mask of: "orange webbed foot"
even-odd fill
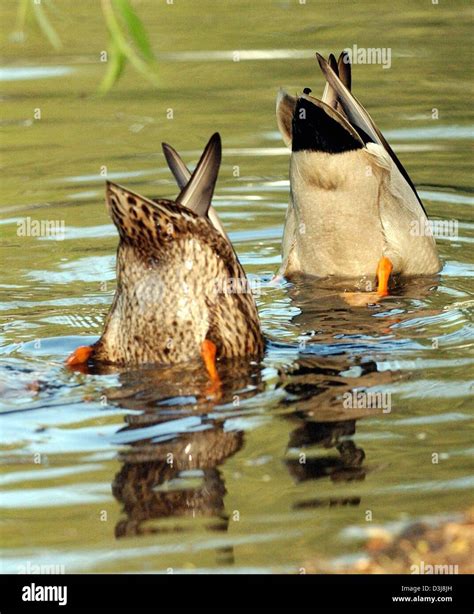
[[[389,258],[383,256],[378,263],[377,272],[378,286],[377,290],[377,294],[382,297],[389,295],[388,284],[393,269],[393,265]]]
[[[206,388],[206,392],[212,396],[218,396],[220,393],[221,381],[216,366],[216,357],[217,347],[211,340],[206,339],[202,342],[201,349],[201,355],[205,365],[206,369],[211,381],[209,386]]]

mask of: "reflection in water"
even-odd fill
[[[293,306],[300,311],[291,321],[302,330],[304,354],[288,369],[280,374],[281,384],[287,394],[282,403],[293,410],[286,418],[297,425],[290,435],[286,465],[291,475],[297,483],[328,478],[333,482],[347,482],[365,479],[367,470],[364,464],[365,452],[353,442],[357,420],[369,415],[391,411],[391,406],[363,404],[354,407],[348,406],[347,401],[356,392],[360,395],[383,386],[388,391],[395,375],[389,371],[379,372],[375,361],[366,359],[362,363],[358,357],[375,342],[377,349],[381,349],[380,336],[386,336],[385,344],[389,347],[392,343],[390,326],[412,317],[400,310],[400,297],[395,294],[382,301],[373,293],[347,291],[349,282],[342,280],[338,282],[319,280],[305,276],[296,276],[288,290]],[[360,497],[343,497],[317,498],[293,503],[294,509],[342,505],[360,505]],[[436,279],[413,279],[397,289],[398,295],[424,297],[435,287]],[[391,314],[382,318],[373,317],[389,309]],[[322,350],[323,357],[316,355]]]
[[[221,365],[223,385],[219,400],[205,395],[206,377],[196,371],[181,371],[178,378],[177,367],[156,368],[120,374],[121,387],[108,394],[108,399],[115,404],[134,411],[125,416],[126,426],[116,434],[115,441],[128,445],[119,458],[123,464],[112,484],[113,495],[121,503],[124,516],[116,525],[115,534],[117,538],[174,531],[190,530],[186,518],[202,519],[206,529],[212,531],[228,531],[229,513],[225,508],[226,488],[220,466],[244,446],[243,431],[228,428],[227,418],[240,415],[236,402],[254,396],[263,390],[261,366]],[[374,362],[356,366],[352,359],[301,355],[291,367],[280,371],[277,385],[284,393],[281,403],[284,419],[295,425],[289,437],[286,467],[296,482],[329,478],[334,482],[363,480],[365,476],[364,451],[351,440],[355,433],[357,420],[378,410],[344,409],[342,393],[391,381],[390,373],[378,373]],[[294,503],[294,509],[323,506],[360,504],[360,497],[335,497],[328,500],[317,498]],[[219,550],[217,554],[221,563],[233,563],[232,547]],[[314,453],[315,448],[324,450],[324,455]],[[350,370],[358,372],[348,376]]]
[[[388,409],[380,407],[347,407],[347,399],[352,397],[354,390],[360,393],[380,385],[389,383],[394,378],[390,372],[378,372],[376,364],[371,361],[357,366],[348,362],[347,358],[333,358],[313,356],[303,356],[289,370],[280,376],[287,395],[282,403],[294,410],[286,418],[297,425],[290,434],[286,464],[291,475],[297,483],[328,478],[333,482],[347,482],[364,479],[367,471],[364,465],[365,452],[350,439],[355,435],[357,420],[369,415],[380,414]],[[341,505],[360,505],[360,497],[332,497],[328,499],[315,498],[294,503],[294,509]],[[328,450],[335,453],[326,454]]]
[[[120,378],[122,386],[109,396],[109,400],[125,408],[140,411],[125,415],[127,426],[118,432],[118,440],[129,445],[121,455],[122,467],[115,477],[112,486],[113,495],[122,504],[125,517],[118,522],[114,533],[118,539],[126,536],[185,530],[185,523],[164,526],[157,521],[165,519],[204,518],[206,529],[214,531],[227,531],[229,516],[225,510],[224,499],[226,489],[222,474],[218,467],[227,459],[242,448],[244,440],[243,431],[226,429],[226,405],[236,406],[262,389],[259,366],[234,363],[219,366],[223,385],[218,399],[206,395],[207,376],[199,370],[180,370],[176,367],[157,368],[122,374]],[[233,562],[232,548],[220,548],[217,552],[220,564]],[[217,400],[222,410],[215,409]]]
[[[293,305],[301,311],[291,321],[307,334],[312,334],[316,341],[332,344],[339,339],[351,336],[367,336],[373,339],[390,332],[390,326],[411,318],[413,314],[406,313],[406,299],[411,298],[421,302],[437,289],[438,276],[411,279],[403,281],[389,296],[381,299],[373,292],[354,292],[350,281],[320,280],[308,277],[296,276],[288,290]],[[439,312],[431,312],[425,308],[419,312],[422,317]],[[389,317],[377,317],[388,312],[390,313]]]
[[[299,359],[288,372],[282,375],[283,385],[288,395],[282,403],[293,408],[293,412],[286,418],[296,425],[289,438],[288,448],[289,454],[285,462],[290,474],[297,483],[305,481],[327,478],[334,482],[345,482],[365,479],[366,470],[363,465],[366,453],[350,439],[356,432],[356,420],[371,412],[344,408],[343,396],[344,392],[352,392],[352,387],[371,386],[377,379],[376,375],[384,378],[387,374],[379,374],[367,367],[362,378],[349,378],[341,375],[343,369],[348,369],[335,360],[322,359],[316,356],[308,356]],[[341,505],[359,505],[361,497],[333,497],[327,500],[316,498],[294,503],[294,509]],[[326,452],[335,450],[337,454]]]
[[[121,457],[123,464],[122,468],[116,476],[112,487],[114,496],[122,503],[127,518],[119,522],[116,528],[116,537],[149,533],[161,532],[159,527],[142,526],[146,521],[174,517],[197,515],[214,519],[208,527],[217,530],[227,529],[228,518],[225,513],[223,499],[226,491],[222,476],[217,467],[227,458],[242,448],[243,438],[242,432],[225,433],[221,424],[211,425],[210,430],[194,433],[181,434],[173,441],[158,443],[143,452],[135,445]]]

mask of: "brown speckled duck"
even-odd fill
[[[216,133],[210,139],[192,175],[188,176],[176,201],[148,199],[110,182],[106,186],[106,203],[120,237],[117,255],[117,289],[100,339],[91,346],[78,348],[66,361],[69,366],[74,367],[91,361],[124,365],[135,365],[151,363],[181,363],[202,357],[212,380],[218,380],[215,360],[220,358],[261,357],[264,345],[255,302],[243,269],[225,232],[215,228],[208,216],[221,159],[221,137]]]
[[[407,172],[366,110],[351,92],[351,67],[348,54],[343,52],[337,62],[332,53],[327,61],[317,53],[317,60],[326,80],[325,90],[320,100],[311,96],[308,88],[297,99],[280,90],[277,100],[277,122],[284,141],[291,149],[290,175],[291,195],[285,225],[283,241],[283,263],[279,273],[285,276],[301,273],[322,277],[357,278],[370,288],[377,277],[379,295],[386,296],[393,276],[433,275],[441,269],[434,238],[427,229],[428,221],[423,205]]]

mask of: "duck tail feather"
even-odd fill
[[[352,74],[350,56],[347,51],[343,50],[340,55],[337,62],[338,70],[333,72],[337,74],[344,85],[351,92],[352,80]]]
[[[216,132],[209,140],[197,165],[188,182],[183,188],[177,198],[176,202],[190,209],[199,216],[206,216],[210,206],[220,166],[222,152],[220,135]]]
[[[316,53],[317,60],[322,71],[327,80],[337,93],[338,99],[347,117],[359,134],[365,143],[372,142],[383,146],[387,151],[400,172],[413,191],[424,212],[424,208],[413,183],[406,170],[367,111],[363,106],[355,97],[323,57],[318,53]]]
[[[321,100],[336,110],[338,102],[338,97],[336,92],[329,82],[326,80],[325,88]],[[331,53],[328,58],[328,63],[337,75],[338,73],[338,65],[335,56]]]
[[[171,171],[181,191],[184,188],[191,178],[191,173],[176,150],[167,143],[162,143],[162,149],[169,168]]]
[[[294,112],[296,105],[296,98],[290,95],[284,90],[280,88],[277,94],[276,103],[276,114],[278,127],[284,142],[287,147],[291,148],[292,136],[292,121]]]

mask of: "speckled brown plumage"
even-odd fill
[[[119,232],[120,238],[117,254],[117,290],[101,337],[93,349],[92,360],[124,364],[165,363],[180,363],[199,357],[202,342],[207,338],[216,345],[218,359],[247,356],[258,358],[263,354],[264,344],[255,303],[242,268],[231,245],[213,226],[207,216],[201,216],[175,202],[167,200],[152,201],[108,181],[106,191],[106,200],[112,218]],[[236,283],[247,291],[229,292]]]

